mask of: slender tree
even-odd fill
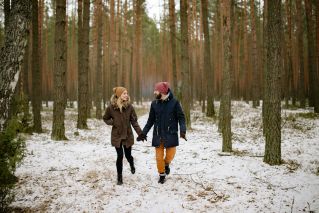
[[[85,71],[83,62],[84,62],[83,54],[84,50],[84,40],[83,19],[83,0],[78,0],[78,113],[77,128],[82,129],[87,129],[87,102],[86,104],[87,89],[87,87],[85,91],[85,86],[87,78],[87,74]]]
[[[188,1],[186,0],[180,0],[180,5],[181,27],[181,66],[182,84],[181,88],[182,92],[182,105],[185,113],[186,123],[187,127],[191,127],[190,112],[190,102],[189,98],[190,96],[189,65],[188,41],[188,22],[187,17],[188,5]]]
[[[102,97],[102,2],[103,1],[99,0],[97,2],[96,0],[97,8],[96,6],[97,12],[96,10],[97,16],[97,21],[96,25],[97,29],[97,42],[96,57],[97,55],[96,62],[96,98],[95,102],[96,108],[96,118],[101,120],[102,116],[102,111],[101,107]]]
[[[298,87],[299,93],[300,107],[304,108],[306,104],[305,91],[305,83],[304,64],[304,59],[303,46],[304,48],[303,41],[303,24],[302,8],[302,4],[301,0],[296,0],[296,7],[297,15],[296,13],[297,31],[297,44],[298,50],[299,66],[299,89]]]
[[[231,131],[231,87],[232,83],[231,78],[231,69],[230,71],[232,61],[231,40],[231,16],[233,3],[231,2],[234,0],[224,0],[222,3],[223,37],[224,55],[223,73],[222,88],[221,111],[222,109],[222,133],[223,139],[222,152],[232,152]]]
[[[172,63],[173,84],[173,87],[176,91],[177,89],[177,77],[176,58],[176,29],[175,6],[175,0],[169,0],[169,14],[170,32],[170,38]]]
[[[134,0],[136,1],[135,10],[136,15],[135,28],[135,43],[134,41],[135,46],[135,50],[133,54],[134,59],[133,60],[134,65],[133,72],[136,76],[135,91],[136,101],[139,103],[141,100],[141,91],[140,93],[141,87],[141,83],[142,65],[142,57],[143,53],[142,44],[142,26],[143,6],[144,0]]]
[[[268,1],[267,12],[268,16],[267,23],[267,62],[265,100],[266,104],[264,108],[265,112],[265,119],[267,119],[267,123],[272,125],[267,125],[268,130],[265,133],[265,140],[266,138],[264,161],[265,162],[271,165],[276,165],[281,163],[281,100],[280,77],[282,71],[281,50],[281,38],[282,27],[281,20],[282,22],[281,9],[281,1]]]
[[[39,44],[38,11],[38,0],[32,0],[32,40],[33,38],[32,45],[32,107],[33,117],[34,131],[39,133],[42,132],[41,115],[40,110],[41,112],[42,91],[41,93],[42,85],[41,78],[41,73],[39,59]]]
[[[306,18],[307,31],[308,51],[308,62],[309,82],[309,93],[310,91],[309,100],[309,104],[310,106],[314,106],[314,111],[319,114],[319,85],[318,76],[316,68],[315,51],[315,42],[314,44],[315,38],[313,32],[314,32],[313,27],[314,27],[312,19],[312,1],[308,0],[305,0]]]
[[[206,83],[207,97],[207,110],[206,114],[209,118],[215,115],[214,105],[213,90],[213,86],[214,78],[213,80],[214,73],[211,64],[211,56],[210,47],[211,49],[208,22],[208,7],[207,0],[201,0],[202,18],[202,22],[204,37],[204,72],[206,77],[207,85]]]
[[[67,54],[66,33],[66,0],[56,0],[56,13],[55,36],[55,40],[54,73],[54,95],[53,118],[52,132],[51,136],[53,140],[66,140],[65,131],[64,121],[65,117],[66,97],[66,77],[67,63],[66,58]]]
[[[253,87],[253,107],[255,107],[259,106],[259,86],[258,88],[259,81],[259,77],[260,71],[258,62],[259,62],[258,58],[257,39],[256,24],[255,5],[254,0],[250,0],[250,5],[251,19],[251,23],[252,43],[252,49],[253,73],[253,83],[252,81]]]
[[[244,97],[245,101],[249,102],[248,101],[250,98],[250,93],[251,89],[250,87],[251,83],[249,80],[250,68],[249,63],[250,65],[250,60],[248,46],[248,31],[247,27],[248,27],[247,8],[247,0],[243,0],[244,6],[244,18],[243,16],[244,22],[244,26],[243,32],[244,30],[243,41],[244,61],[243,67],[244,73],[245,90]]]
[[[83,43],[84,41],[83,48],[82,56],[83,58],[83,69],[82,78],[83,82],[81,82],[81,86],[83,87],[82,94],[83,100],[86,100],[87,105],[86,108],[87,112],[86,117],[85,119],[89,117],[90,115],[90,108],[89,94],[89,48],[90,42],[89,38],[90,32],[90,0],[83,0]]]
[[[110,49],[109,47],[110,53],[110,64],[111,80],[111,84],[112,88],[116,86],[117,85],[118,71],[118,66],[117,55],[118,53],[116,47],[116,33],[115,14],[115,0],[110,0],[110,28],[109,26],[110,32]]]
[[[285,83],[286,81],[285,93],[286,93],[285,97],[286,107],[288,107],[289,103],[289,99],[291,96],[291,95],[293,88],[293,72],[292,67],[293,69],[292,54],[292,24],[291,20],[292,16],[291,12],[292,8],[292,0],[287,0],[286,3],[286,8],[287,18],[288,28],[287,32],[288,36],[287,43],[287,54],[288,60],[286,70],[285,68],[286,72],[285,78],[286,76]]]

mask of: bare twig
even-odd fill
[[[192,181],[197,184],[201,186],[202,186],[203,189],[207,191],[212,191],[216,196],[220,196],[210,187],[206,187],[198,174],[196,173],[197,176],[200,181],[201,182],[198,182],[194,180],[192,175],[190,175]]]
[[[294,199],[294,198],[293,196],[291,208],[291,213],[293,212]]]

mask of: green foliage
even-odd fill
[[[315,119],[319,118],[319,115],[313,112],[308,112],[306,113],[297,113],[296,116],[301,117],[307,119]]]
[[[25,141],[18,133],[23,130],[23,126],[21,122],[17,117],[13,117],[8,123],[6,129],[0,133],[0,212],[6,212],[9,204],[13,201],[14,195],[11,190],[14,186],[18,179],[14,175],[17,165],[20,163],[24,156],[25,146]]]
[[[0,132],[0,212],[8,212],[8,205],[13,201],[14,195],[12,191],[13,188],[18,179],[14,174],[16,168],[22,160],[24,156],[25,150],[25,141],[19,133],[23,132],[27,132],[30,130],[30,126],[31,116],[28,112],[28,108],[27,106],[28,102],[26,97],[20,96],[15,96],[11,104],[10,113],[10,120],[6,123],[6,127],[3,132]],[[18,113],[22,111],[25,113]]]

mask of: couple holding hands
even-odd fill
[[[181,106],[178,100],[175,99],[171,91],[167,82],[160,82],[155,84],[154,94],[156,99],[152,101],[148,119],[146,124],[142,131],[137,121],[137,116],[130,100],[127,89],[123,87],[116,87],[112,89],[114,93],[111,98],[111,102],[107,108],[103,117],[106,124],[112,126],[111,137],[111,144],[115,147],[117,154],[116,166],[117,168],[117,184],[122,186],[123,182],[122,174],[123,166],[123,152],[130,165],[131,173],[135,173],[134,159],[132,156],[132,146],[134,143],[134,138],[131,126],[131,124],[138,135],[137,141],[142,141],[147,140],[147,134],[154,124],[153,133],[152,146],[155,147],[157,167],[159,175],[159,183],[163,184],[165,181],[165,177],[170,173],[170,169],[169,165],[175,156],[176,148],[179,144],[178,129],[178,123],[180,127],[180,137],[186,140],[186,132],[185,117]],[[164,153],[166,149],[166,155]]]

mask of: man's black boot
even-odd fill
[[[165,173],[160,173],[160,177],[158,183],[159,183],[163,184],[165,181]]]
[[[168,163],[166,166],[165,164],[165,171],[166,175],[170,174],[170,168]]]

